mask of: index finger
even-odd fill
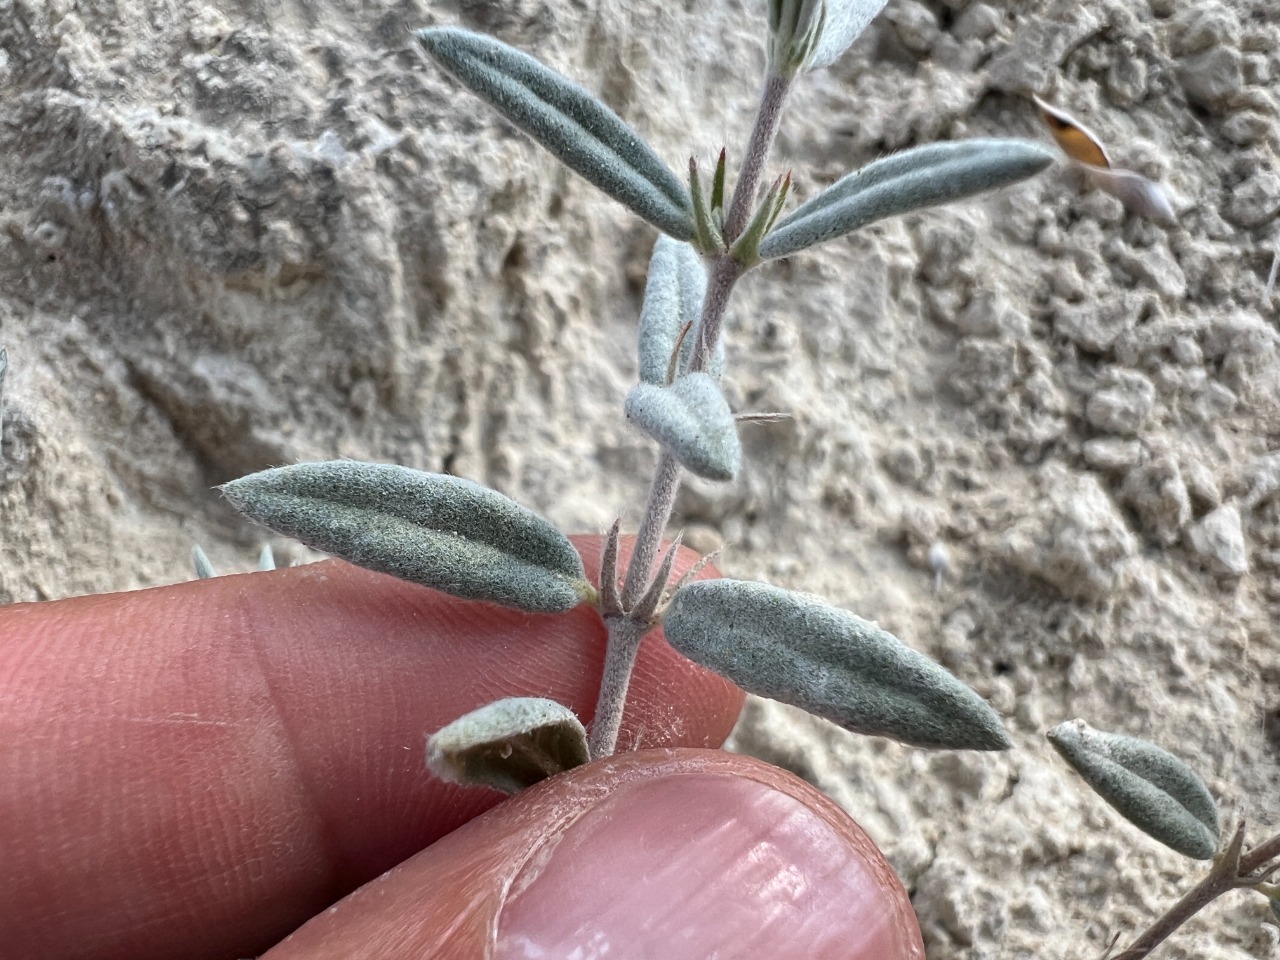
[[[497,802],[498,794],[449,786],[429,778],[423,766],[424,735],[483,703],[504,696],[537,695],[558,699],[586,719],[593,711],[604,651],[604,625],[589,607],[550,617],[465,602],[336,561],[264,574],[229,577],[151,590],[0,609],[0,832],[6,870],[0,873],[0,939],[14,955],[32,958],[208,958],[257,953],[330,903]],[[655,634],[643,644],[621,741],[624,746],[718,746],[735,721],[743,695],[725,681],[684,661]],[[588,537],[578,543],[592,575],[600,540]]]

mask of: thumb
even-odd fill
[[[843,960],[924,960],[919,930],[903,885],[868,836],[831,801],[792,775],[753,759],[717,751],[647,750],[604,760],[544,782],[495,808],[361,889],[301,928],[261,960],[402,960],[425,958],[509,958],[569,956],[839,958]]]

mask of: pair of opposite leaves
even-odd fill
[[[458,596],[539,612],[564,611],[582,602],[598,603],[597,591],[586,579],[580,557],[568,539],[550,523],[501,494],[466,480],[385,464],[331,461],[275,468],[225,484],[222,491],[237,510],[270,529],[361,566]],[[724,579],[687,583],[676,592],[662,620],[668,642],[680,652],[751,692],[791,703],[857,732],[888,737],[919,746],[958,749],[1004,749],[1011,745],[997,715],[982,698],[938,665],[874,624],[801,594],[758,583]]]
[[[362,566],[466,598],[490,601],[533,611],[560,611],[596,598],[574,546],[547,521],[500,494],[469,481],[393,465],[334,461],[275,468],[224,485],[223,492],[238,510],[264,526]],[[888,737],[919,746],[959,749],[1005,749],[1011,744],[995,712],[965,684],[876,625],[813,598],[760,583],[712,579],[685,584],[676,594],[662,622],[668,640],[678,651],[754,693],[796,705],[856,732]],[[1180,760],[1143,740],[1096,732],[1075,720],[1050,731],[1052,743],[1093,788],[1136,825],[1179,852],[1198,858],[1211,857],[1218,842],[1218,811],[1205,786]],[[586,735],[579,721],[564,706],[535,698],[499,701],[462,718],[430,738],[428,759],[433,770],[447,778],[513,790],[586,761]]]

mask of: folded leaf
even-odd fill
[[[776,74],[790,74],[804,66],[822,34],[825,23],[827,0],[769,0],[767,15],[769,34],[767,49],[769,70]]]
[[[691,199],[684,185],[644,141],[611,110],[585,89],[528,55],[493,38],[455,28],[429,28],[415,34],[422,47],[452,75],[579,174],[661,230],[685,241],[694,236]]]
[[[1176,214],[1167,194],[1161,185],[1134,171],[1116,168],[1097,168],[1084,166],[1086,176],[1096,186],[1120,200],[1129,211],[1164,226],[1174,226],[1177,222]]]
[[[675,369],[678,377],[687,371],[697,339],[707,284],[706,270],[698,253],[690,245],[667,236],[659,236],[651,257],[640,318],[638,336],[640,379],[644,382],[661,386],[667,384],[671,358],[679,342],[681,352]],[[717,347],[708,371],[718,380],[724,365],[724,350],[721,342]],[[687,331],[681,341],[681,332]]]
[[[427,766],[432,773],[444,780],[465,785],[489,786],[512,794],[549,777],[589,762],[585,728],[568,708],[554,701],[541,698],[507,698],[489,704],[459,718],[427,739]]]
[[[976,139],[926,145],[879,160],[841,179],[782,219],[760,245],[760,256],[770,259],[785,256],[848,233],[880,219],[965,198],[992,189],[1007,186],[1039,173],[1054,161],[1054,153],[1036,142],[1011,139]]]
[[[1156,745],[1134,737],[1102,732],[1077,719],[1057,726],[1047,733],[1051,743],[1092,789],[1139,829],[1180,853],[1196,859],[1211,859],[1216,851],[1220,830],[1217,805],[1203,782],[1184,762]]]
[[[826,17],[821,34],[805,66],[810,71],[819,69],[834,63],[862,33],[870,23],[886,6],[887,0],[826,0]]]
[[[728,481],[734,479],[741,464],[741,448],[733,415],[716,381],[707,373],[688,374],[666,387],[647,383],[638,384],[627,397],[624,408],[626,416],[673,454],[678,461],[694,474],[711,480]]]
[[[857,733],[883,736],[916,746],[955,749],[1002,750],[1012,746],[997,714],[981,697],[936,663],[909,648],[875,624],[806,596],[760,583],[726,580],[692,582],[678,590],[662,623],[668,643],[690,659],[717,672],[749,692],[795,705]]]
[[[400,466],[339,460],[274,468],[233,481],[220,488],[232,505],[255,522],[355,564],[464,598],[482,600],[536,612],[565,611],[594,596],[576,551],[567,538],[545,520],[499,493],[461,478],[423,472]]]

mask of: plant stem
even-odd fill
[[[690,370],[694,372],[704,370],[718,344],[722,329],[724,316],[733,288],[745,271],[744,267],[729,254],[721,254],[714,259],[709,279],[703,313],[698,326],[698,336],[690,363]]]
[[[611,616],[606,618],[608,637],[605,663],[594,721],[591,728],[588,749],[591,760],[604,759],[615,752],[631,676],[640,646],[648,625],[640,625],[624,616]]]
[[[635,542],[621,596],[623,616],[605,616],[608,636],[604,673],[591,730],[589,747],[592,760],[609,756],[615,751],[629,682],[642,638],[652,626],[647,616],[639,620],[628,615],[648,590],[660,544],[673,510],[681,479],[680,464],[665,448],[660,453],[645,511]],[[725,240],[731,243],[745,225],[752,211],[761,176],[781,120],[782,109],[793,77],[770,75],[766,80],[752,134],[726,218]],[[734,286],[746,268],[726,253],[714,258],[690,367],[691,371],[702,371],[715,349],[722,331],[724,315]]]
[[[1242,822],[1225,851],[1216,858],[1210,873],[1163,914],[1126,949],[1110,960],[1141,960],[1206,905],[1231,890],[1251,885],[1247,878],[1267,866],[1280,855],[1280,835],[1275,836],[1250,850],[1246,856],[1240,853],[1244,827]]]
[[[661,540],[673,509],[680,482],[680,469],[678,461],[664,448],[660,452],[657,468],[640,528],[632,552],[622,596],[623,610],[630,610],[646,590]]]
[[[771,72],[766,79],[753,129],[725,219],[723,234],[726,243],[731,245],[744,228],[752,211],[764,167],[781,123],[783,106],[794,78],[794,74],[775,74]]]

